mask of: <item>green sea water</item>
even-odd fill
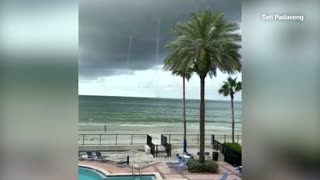
[[[127,97],[93,96],[85,96],[79,95],[79,121],[80,131],[93,130],[102,130],[104,126],[115,129],[129,130],[133,131],[138,130],[142,130],[146,128],[151,131],[155,129],[169,130],[173,131],[178,126],[181,133],[182,117],[182,99],[147,98]],[[229,130],[231,127],[231,106],[229,101],[220,101],[206,100],[206,129],[211,130]],[[191,129],[197,129],[199,122],[199,100],[186,100],[186,109],[188,128]],[[236,130],[241,132],[241,124],[242,120],[241,109],[241,102],[235,102],[234,106],[235,114]]]

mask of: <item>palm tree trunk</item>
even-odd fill
[[[233,99],[234,99],[232,95],[231,97],[231,103],[232,117],[232,143],[234,143],[234,130],[235,126],[234,115],[234,106]]]
[[[200,119],[199,123],[200,131],[200,162],[205,162],[205,158],[204,154],[205,150],[205,78],[201,77],[200,78]]]
[[[183,141],[184,141],[183,143],[184,147],[186,144],[186,135],[187,131],[186,122],[186,106],[185,91],[185,77],[183,77],[183,116],[184,130],[184,134]],[[186,151],[186,147],[185,146],[184,148],[184,153],[188,152]]]

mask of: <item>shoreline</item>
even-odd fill
[[[154,122],[146,123],[141,123],[134,123],[136,124],[128,123],[125,124],[121,123],[116,123],[100,124],[96,123],[92,124],[91,123],[85,124],[78,124],[78,133],[103,133],[124,134],[128,133],[132,134],[147,134],[151,133],[151,134],[155,133],[162,134],[183,134],[183,126],[182,122],[168,123],[152,123]],[[231,130],[232,130],[231,126],[212,124],[207,123],[206,126],[206,134],[227,135],[231,135]],[[199,134],[199,123],[187,123],[187,134]],[[235,134],[242,134],[242,126],[235,126]]]

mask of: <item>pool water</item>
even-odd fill
[[[155,180],[157,179],[153,176],[144,176],[146,175],[140,176],[104,176],[103,174],[93,170],[86,168],[79,167],[79,176],[78,180]]]

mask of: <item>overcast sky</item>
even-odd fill
[[[88,95],[123,96],[146,97],[177,98],[182,98],[182,79],[162,70],[163,60],[166,56],[167,52],[164,46],[167,42],[173,39],[172,30],[175,24],[179,21],[186,20],[191,13],[210,8],[214,11],[218,10],[224,13],[228,20],[239,23],[241,22],[241,4],[240,0],[143,0],[80,0],[80,6],[79,29],[79,95]],[[229,98],[221,97],[217,92],[222,83],[228,76],[227,74],[218,73],[217,77],[206,79],[206,98],[217,100],[229,100]],[[200,94],[200,84],[199,77],[195,74],[186,85],[186,98],[199,99]],[[237,94],[236,100],[241,100],[241,94]],[[241,75],[238,73],[238,79],[241,80]],[[156,42],[159,36],[159,43]],[[159,45],[157,54],[157,44]]]

